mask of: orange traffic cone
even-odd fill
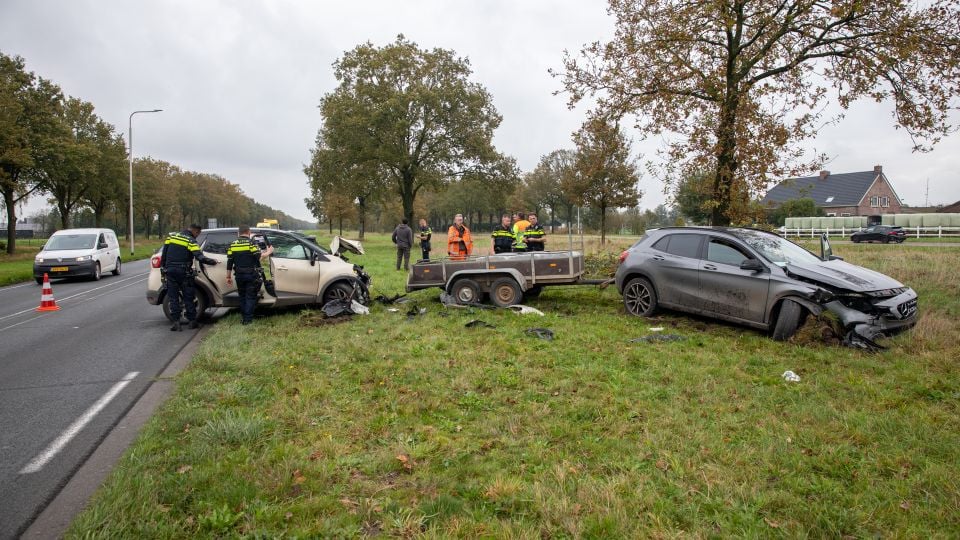
[[[60,308],[57,304],[53,295],[52,288],[49,279],[48,274],[44,273],[40,305],[35,310],[39,312],[56,311],[60,310]]]

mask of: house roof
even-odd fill
[[[960,200],[955,203],[945,206],[937,211],[939,212],[948,213],[960,212]]]
[[[819,176],[788,179],[775,186],[768,191],[763,200],[763,204],[777,205],[786,201],[799,198],[812,198],[819,207],[858,206],[867,191],[881,173],[870,170],[861,172],[830,174],[821,180]]]

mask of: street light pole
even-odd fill
[[[135,114],[142,113],[150,113],[161,112],[161,109],[156,109],[152,110],[138,110],[133,112],[129,115],[128,128],[129,186],[129,221],[130,251],[131,257],[134,253],[134,230],[133,197],[133,161],[132,138],[132,119]]]

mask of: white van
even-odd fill
[[[87,228],[85,229],[65,229],[53,233],[40,252],[36,255],[34,265],[34,277],[38,284],[42,283],[44,273],[48,274],[50,278],[84,276],[99,280],[103,272],[109,271],[118,276],[121,271],[120,249],[117,237],[113,230],[100,228]]]

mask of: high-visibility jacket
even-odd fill
[[[448,230],[448,256],[452,259],[462,260],[472,253],[473,245],[472,238],[469,230],[464,224],[458,229],[456,225],[451,225]]]
[[[544,243],[536,241],[531,243],[529,239],[533,238],[540,239],[544,238],[546,234],[542,226],[538,222],[538,224],[527,227],[523,234],[528,250],[533,251],[544,251]]]
[[[514,235],[513,250],[521,252],[527,250],[527,245],[524,240],[524,231],[530,226],[530,222],[524,219],[522,219],[514,223],[512,231]]]
[[[250,238],[241,236],[230,244],[227,251],[227,271],[229,272],[236,269],[237,273],[247,273],[260,271],[261,265],[261,253],[257,245],[252,242]]]
[[[507,253],[511,252],[513,243],[515,238],[514,234],[509,226],[498,225],[493,231],[491,235],[493,239],[495,253]]]
[[[173,232],[169,233],[164,242],[161,252],[161,259],[160,264],[163,269],[169,266],[187,267],[192,266],[194,258],[208,264],[213,260],[205,257],[196,243],[192,234],[188,229],[180,232]]]

